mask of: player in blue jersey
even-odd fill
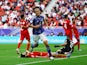
[[[48,44],[48,42],[46,36],[45,37],[44,32],[43,23],[47,24],[46,21],[45,21],[43,16],[41,16],[41,9],[38,7],[36,7],[33,9],[36,15],[33,19],[32,22],[33,23],[29,26],[33,28],[33,36],[34,44],[30,47],[32,47],[32,51],[33,49],[34,48],[38,46],[38,42],[40,38],[41,39],[45,45],[47,49],[47,51],[49,55],[50,59],[53,59],[51,52],[51,50]]]

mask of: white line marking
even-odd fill
[[[18,64],[15,65],[22,65],[33,64],[43,62],[48,62],[52,60],[41,60],[43,61],[38,61],[26,63]],[[69,58],[74,58],[83,57],[87,56],[87,55],[81,55],[77,56],[73,56]],[[58,58],[56,59],[53,60],[59,60],[68,59],[66,58]]]

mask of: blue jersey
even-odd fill
[[[33,20],[33,22],[32,22],[34,26],[39,25],[40,25],[40,27],[36,29],[37,28],[33,28],[33,34],[38,35],[44,32],[43,24],[44,20],[44,17],[42,16],[37,17],[37,15]]]

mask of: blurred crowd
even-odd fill
[[[20,15],[23,13],[25,17],[25,19],[29,21],[35,14],[34,15],[33,8],[36,6],[42,7],[41,8],[43,11],[45,8],[51,0],[0,0],[0,27],[4,27],[2,26],[6,27],[11,26],[16,26],[14,27],[18,26],[18,24],[20,20]]]
[[[68,15],[69,20],[70,19],[72,25],[73,18],[74,19],[76,26],[82,26],[80,27],[84,26],[87,27],[87,0],[59,0],[56,2],[56,6],[52,8],[51,13],[50,14],[46,13],[47,21],[48,19],[49,26],[62,26],[63,20],[64,15]]]
[[[35,17],[35,13],[33,12],[33,8],[36,6],[42,7],[41,8],[43,12],[44,10],[48,5],[51,1],[52,0],[0,0],[0,27],[4,27],[2,26],[6,27],[11,26],[15,27],[13,26],[17,27],[20,19],[20,16],[23,12],[25,16],[25,19],[29,21],[31,20],[34,15]],[[63,15],[68,15],[68,17],[71,21],[72,23],[73,19],[74,19],[77,26],[87,26],[87,0],[57,0],[56,4],[57,5],[52,8],[51,12],[50,14],[47,10],[47,14],[46,12],[45,17],[48,23],[48,25],[53,27],[54,26],[62,26],[63,20]]]

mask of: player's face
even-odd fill
[[[39,8],[36,8],[35,11],[36,16],[40,16],[41,11],[40,10]]]

